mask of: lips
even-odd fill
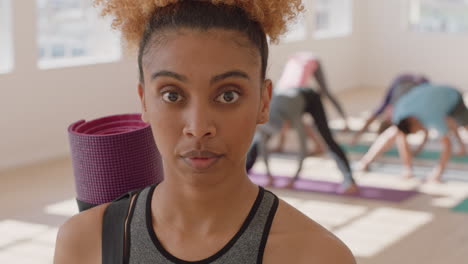
[[[207,151],[195,150],[186,153],[181,156],[185,163],[192,168],[196,170],[206,170],[213,166],[222,156],[222,155],[213,152]]]

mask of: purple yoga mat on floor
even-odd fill
[[[104,117],[90,121],[81,120],[70,125],[68,129],[70,147],[77,195],[77,200],[96,205],[109,202],[127,192],[160,182],[163,177],[161,157],[156,147],[150,125],[142,122],[140,114],[125,114]]]
[[[391,202],[401,202],[417,194],[418,192],[413,190],[407,191],[365,186],[359,186],[360,190],[358,194],[348,195],[341,194],[337,192],[340,185],[339,183],[306,179],[299,179],[295,183],[293,189],[303,191],[315,192],[353,197],[386,201]],[[251,180],[256,184],[261,185],[265,185],[267,181],[266,175],[257,173],[250,173]],[[287,177],[274,177],[275,181],[274,182],[273,187],[280,188],[286,185],[291,178]]]

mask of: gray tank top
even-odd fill
[[[128,240],[129,251],[128,263],[132,264],[141,263],[176,264],[247,264],[262,263],[263,255],[271,225],[278,206],[278,198],[272,193],[259,186],[259,192],[255,201],[248,215],[240,229],[232,239],[219,251],[213,255],[205,259],[197,261],[188,261],[182,260],[171,254],[163,248],[154,231],[151,219],[151,198],[156,186],[152,186],[142,190],[136,199],[136,203],[133,211],[130,216],[129,242]]]

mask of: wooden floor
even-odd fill
[[[406,201],[399,203],[384,202],[313,193],[296,192],[283,190],[272,190],[277,194],[320,223],[336,234],[351,248],[358,259],[358,263],[424,263],[428,264],[465,263],[468,258],[468,214],[453,212],[449,209],[468,195],[468,182],[458,181],[451,181],[438,186],[423,185],[419,180],[411,181],[403,180],[396,176],[373,171],[372,175],[357,175],[358,182],[368,185],[387,186],[402,189],[418,188],[422,193]],[[0,263],[51,263],[53,254],[55,235],[60,224],[77,211],[74,201],[74,185],[70,161],[66,158],[42,164],[30,166],[1,173],[0,196],[2,207],[0,214]],[[322,168],[320,175],[327,175],[327,180],[340,180],[339,174],[331,163],[319,158],[308,158],[305,167],[307,171],[312,172],[315,163],[320,162]],[[289,173],[290,164],[286,161],[282,166],[279,158],[275,158],[273,172],[285,174]]]
[[[333,232],[350,247],[360,263],[399,264],[409,263],[442,264],[468,264],[468,213],[456,213],[449,209],[468,196],[468,171],[465,180],[450,180],[441,185],[424,184],[421,179],[405,180],[398,178],[398,167],[383,165],[366,174],[356,174],[357,181],[361,184],[406,190],[415,189],[421,193],[403,202],[395,203],[313,193],[296,192],[287,190],[273,190],[278,195]],[[74,184],[70,159],[64,158],[0,172],[0,199],[2,206],[0,212],[0,263],[26,264],[31,263],[51,263],[57,229],[69,216],[77,212],[74,200]],[[340,181],[340,175],[331,161],[325,157],[311,157],[306,160],[304,178],[325,178],[332,181]],[[275,157],[273,172],[284,175],[291,173],[294,166],[291,161]],[[354,111],[362,111],[361,106],[357,103]],[[258,163],[255,169],[262,170],[262,164]]]

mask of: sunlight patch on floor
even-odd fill
[[[281,198],[294,207],[310,218],[322,225],[326,228],[331,231],[335,228],[339,226],[344,225],[356,218],[365,213],[367,209],[365,206],[351,205],[320,201],[300,199],[283,195],[279,196]]]
[[[56,237],[58,229],[44,225],[7,219],[0,221],[0,263],[7,263],[24,264],[35,263],[39,264],[52,263]]]
[[[350,224],[334,231],[337,236],[344,241],[355,255],[361,257],[372,257],[391,245],[396,243],[405,237],[431,221],[433,217],[431,213],[413,211],[382,207],[374,210]]]
[[[78,210],[77,203],[75,199],[71,199],[67,200],[52,204],[44,208],[45,213],[55,215],[70,217],[78,213],[79,212]]]

